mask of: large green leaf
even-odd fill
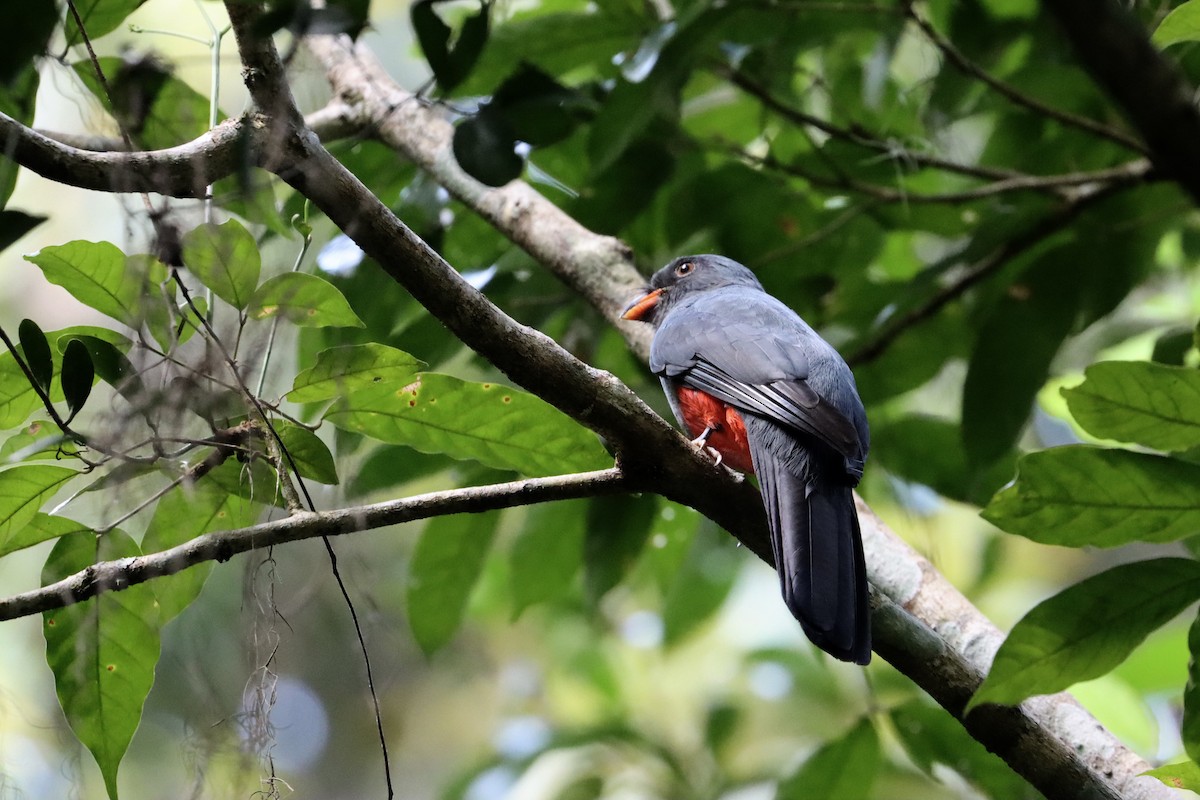
[[[146,0],[75,0],[74,4],[89,40],[94,40],[117,29],[131,13],[139,7]],[[83,37],[71,13],[67,11],[65,25],[68,46],[83,43]]]
[[[23,461],[59,458],[61,454],[72,454],[78,451],[73,442],[68,442],[58,427],[53,423],[46,420],[34,420],[6,439],[0,447],[0,466],[5,466]]]
[[[0,429],[10,429],[22,423],[41,402],[37,394],[11,352],[6,350],[0,353]]]
[[[405,444],[426,453],[443,453],[459,459],[473,459],[493,468],[512,470],[535,476],[583,471],[605,467],[612,461],[592,434],[537,397],[503,385],[467,382],[446,375],[424,374],[410,383],[388,382],[357,390],[335,403],[324,417],[335,425],[391,444]]]
[[[1180,732],[1185,749],[1194,762],[1200,755],[1200,659],[1200,616],[1196,616],[1188,630],[1188,647],[1190,655],[1188,666],[1188,676],[1183,695],[1183,713]]]
[[[364,327],[364,323],[351,308],[347,300],[338,289],[322,278],[304,273],[286,273],[267,280],[249,300],[248,314],[252,319],[281,318],[300,326],[311,327],[341,326],[346,327]]]
[[[583,561],[583,546],[587,501],[576,500],[538,505],[529,509],[522,526],[512,544],[509,556],[510,576],[514,619],[530,606],[558,600],[569,593]]]
[[[1161,21],[1152,36],[1152,42],[1162,49],[1171,45],[1179,43],[1200,40],[1200,3],[1195,0],[1187,0],[1170,11]]]
[[[1200,563],[1189,559],[1163,558],[1121,565],[1089,578],[1044,601],[1023,617],[1014,627],[996,654],[991,670],[967,708],[983,703],[1014,704],[1032,695],[1058,692],[1078,682],[1104,675],[1128,656],[1147,636],[1200,597]]]
[[[146,317],[146,298],[158,296],[156,285],[166,279],[166,268],[154,259],[128,258],[113,243],[76,240],[63,245],[45,247],[25,259],[40,267],[47,280],[64,288],[81,302],[135,329]]]
[[[401,350],[377,342],[331,348],[318,353],[314,366],[299,373],[294,380],[292,391],[288,393],[287,399],[298,403],[315,402],[345,395],[354,390],[383,382],[407,381],[426,364]]]
[[[433,654],[452,638],[460,625],[472,590],[477,582],[494,537],[499,516],[498,511],[478,514],[463,514],[434,518],[426,525],[417,544],[409,570],[407,589],[407,606],[410,625],[415,639],[426,654]]]
[[[263,506],[222,489],[206,480],[195,486],[175,488],[158,502],[142,541],[142,551],[148,554],[165,550],[212,531],[236,529],[252,524]],[[150,584],[159,605],[160,625],[164,625],[184,610],[198,596],[214,566],[212,561],[199,564],[172,575],[157,579]]]
[[[725,601],[745,563],[741,553],[729,547],[728,536],[709,520],[702,518],[683,563],[674,576],[666,593],[663,607],[664,641],[668,646],[679,643],[715,614]]]
[[[257,286],[261,269],[261,257],[254,238],[239,221],[232,219],[220,224],[202,224],[183,236],[182,256],[184,263],[202,284],[223,300],[239,310],[246,308]]]
[[[1077,387],[1062,389],[1073,417],[1086,430],[1097,437],[1132,443],[1163,451],[1183,451],[1200,445],[1200,370],[1169,366],[1148,362],[1105,362],[1092,365],[1085,372],[1085,381]]]
[[[58,698],[73,732],[95,757],[111,800],[116,800],[118,767],[140,722],[144,702],[152,686],[160,648],[157,606],[150,586],[143,584],[118,592],[110,591],[86,601],[42,614],[47,662],[54,675]],[[61,537],[53,549],[42,572],[43,586],[58,581],[97,562],[138,556],[142,553],[135,542],[120,530],[112,530],[99,537],[89,531]]]
[[[1002,760],[969,735],[959,721],[950,716],[945,710],[923,699],[915,699],[892,708],[889,713],[896,733],[909,756],[926,774],[937,779],[939,764],[951,768],[973,784],[986,792],[986,796],[1006,800],[1039,800],[1043,796]]]
[[[864,718],[842,737],[822,746],[805,761],[798,770],[779,784],[775,800],[808,800],[812,798],[836,798],[840,800],[865,800],[872,796],[871,791],[881,764],[881,752],[878,737],[870,718]]]
[[[1168,542],[1200,532],[1200,466],[1179,460],[1142,453],[1085,446],[1064,446],[1029,454],[1020,459],[1015,483],[998,492],[982,513],[983,517],[1002,529],[1043,543],[1077,547],[1087,546],[1112,547],[1133,541]]]
[[[300,476],[328,485],[335,485],[339,482],[333,457],[327,445],[312,430],[284,421],[278,421],[273,423],[286,451]]]
[[[34,518],[43,504],[68,481],[80,473],[65,467],[40,464],[13,467],[0,473],[0,552],[7,552],[24,545],[17,544],[24,538],[23,528]]]
[[[14,531],[0,542],[0,556],[46,541],[79,532],[91,532],[89,527],[64,517],[37,512],[30,520]]]

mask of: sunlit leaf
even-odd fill
[[[39,386],[45,391],[49,390],[53,374],[54,365],[51,350],[46,336],[32,319],[23,319],[19,326],[19,339],[24,359]]]
[[[153,683],[155,666],[159,657],[158,612],[152,591],[145,583],[119,592],[109,591],[87,601],[43,613],[43,630],[46,642],[46,660],[54,675],[57,696],[73,732],[95,757],[111,800],[117,799],[117,776],[119,765],[140,722],[143,705]],[[60,537],[48,558],[42,573],[43,586],[53,583],[100,561],[137,557],[142,553],[135,542],[120,530],[112,530],[98,537],[90,531]]]
[[[35,420],[7,439],[0,446],[0,466],[31,459],[48,458],[58,458],[60,453],[74,453],[77,449],[72,442],[66,441],[65,436],[55,424],[46,420]]]
[[[1078,386],[1061,390],[1073,417],[1087,431],[1097,437],[1132,443],[1163,451],[1183,451],[1200,445],[1200,371],[1192,368],[1174,367],[1148,362],[1103,362],[1087,367],[1084,382]]]
[[[1170,788],[1186,790],[1200,794],[1200,765],[1191,760],[1163,765],[1140,774],[1155,778]]]
[[[1200,466],[1149,454],[1084,446],[1063,446],[1029,454],[1020,459],[1015,483],[998,492],[982,513],[984,518],[1006,531],[1043,543],[1077,547],[1087,546],[1112,547],[1133,541],[1168,542],[1200,532]]]
[[[61,245],[46,247],[24,258],[40,267],[47,280],[64,288],[81,302],[131,327],[138,327],[145,316],[144,299],[150,287],[162,282],[166,276],[165,267],[155,260],[128,258],[111,242],[93,242],[78,240]]]
[[[292,391],[288,393],[287,399],[298,403],[315,402],[345,395],[354,390],[383,382],[406,381],[426,364],[401,350],[378,343],[368,343],[331,348],[318,353],[315,365],[299,373],[294,380]]]
[[[1189,559],[1163,558],[1120,565],[1076,584],[1037,605],[1015,625],[997,653],[990,671],[967,708],[983,703],[1014,704],[1030,696],[1058,692],[1078,682],[1104,675],[1123,660],[1147,636],[1200,597],[1200,563]]]
[[[46,541],[75,533],[92,531],[87,526],[64,517],[37,512],[30,520],[18,528],[0,542],[0,556]]]
[[[524,522],[513,541],[509,555],[511,592],[513,600],[513,617],[517,619],[526,608],[539,603],[553,602],[567,595],[574,583],[583,559],[583,546],[587,501],[578,500],[538,505],[530,508]]]
[[[60,379],[63,392],[71,417],[75,416],[89,397],[95,377],[95,371],[89,352],[82,342],[71,340],[64,351]]]
[[[0,352],[0,429],[10,429],[23,422],[40,403],[38,396],[10,351]]]
[[[1161,21],[1151,37],[1151,41],[1160,48],[1165,48],[1178,43],[1200,40],[1200,3],[1195,0],[1188,0],[1170,11]]]
[[[142,550],[147,554],[166,550],[209,532],[242,528],[254,522],[262,506],[203,481],[194,486],[182,486],[171,491],[158,502],[142,541]],[[192,603],[199,594],[215,564],[209,561],[191,567],[175,574],[157,579],[149,584],[158,602],[160,613],[160,625],[165,625]]]
[[[327,445],[312,430],[284,421],[273,423],[285,449],[300,476],[328,485],[335,485],[339,482],[333,457]]]
[[[357,390],[335,403],[324,417],[335,425],[391,444],[405,444],[423,452],[442,453],[460,459],[472,459],[493,468],[513,470],[535,476],[584,471],[611,465],[611,459],[592,434],[537,397],[503,385],[467,382],[446,375],[423,374],[409,384],[383,383]]]
[[[34,517],[45,502],[65,483],[77,475],[77,471],[64,467],[40,464],[17,466],[0,472],[0,551],[6,552],[16,548],[12,543],[21,541],[22,530]]]
[[[300,326],[311,327],[341,326],[346,327],[364,327],[364,323],[354,312],[340,291],[322,278],[304,273],[285,273],[266,281],[249,300],[247,312],[252,319],[281,318]]]
[[[254,238],[239,221],[232,219],[220,224],[203,224],[184,234],[182,255],[184,263],[202,284],[223,300],[238,309],[245,309],[258,284],[261,267],[261,257]]]
[[[775,800],[807,800],[811,798],[837,798],[841,800],[865,800],[872,796],[871,790],[880,767],[881,753],[877,734],[869,718],[864,718],[842,737],[822,746],[804,762],[798,770],[779,784]]]
[[[75,0],[74,4],[88,38],[94,40],[117,29],[131,13],[139,7],[146,0]],[[82,43],[83,37],[72,13],[67,12],[65,22],[68,46],[72,46]]]
[[[426,525],[417,544],[409,570],[407,589],[407,607],[410,624],[414,637],[424,652],[431,655],[447,643],[460,626],[471,592],[478,579],[495,533],[499,514],[494,511],[480,514],[462,514],[434,518]]]

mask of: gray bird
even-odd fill
[[[753,273],[741,264],[716,254],[680,257],[653,275],[646,290],[626,308],[623,318],[648,322],[655,327],[649,366],[659,376],[675,417],[697,446],[706,448],[720,461],[738,470],[757,475],[767,515],[773,552],[785,603],[815,645],[839,659],[867,665],[871,656],[868,591],[860,529],[851,491],[861,478],[869,444],[869,429],[851,370],[839,354],[793,311],[765,291]]]

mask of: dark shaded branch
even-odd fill
[[[1151,157],[1158,169],[1178,181],[1194,200],[1200,201],[1200,113],[1196,103],[1196,92],[1176,66],[1153,46],[1140,22],[1117,0],[1045,0],[1044,4],[1059,21],[1075,48],[1082,64],[1100,86],[1114,99],[1149,146]]]
[[[1124,132],[1092,119],[1071,113],[1048,105],[1022,92],[1015,87],[996,78],[969,59],[915,10],[912,0],[903,0],[903,4],[909,17],[950,63],[963,73],[978,80],[1003,97],[1016,105],[1063,124],[1112,141],[1143,154],[1148,154],[1146,145]]]
[[[436,516],[460,513],[473,513],[549,501],[628,492],[634,490],[621,471],[615,468],[601,471],[528,480],[431,493],[344,510],[299,514],[246,528],[203,535],[171,549],[154,554],[99,563],[49,586],[0,600],[0,620],[7,620],[64,607],[108,591],[119,591],[157,577],[173,574],[206,561],[226,561],[237,554],[300,540],[365,531]]]

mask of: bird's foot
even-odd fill
[[[716,449],[707,444],[707,438],[717,429],[712,426],[707,426],[701,434],[694,439],[690,440],[690,444],[699,452],[705,452],[714,459],[714,466],[720,466],[724,456]]]

